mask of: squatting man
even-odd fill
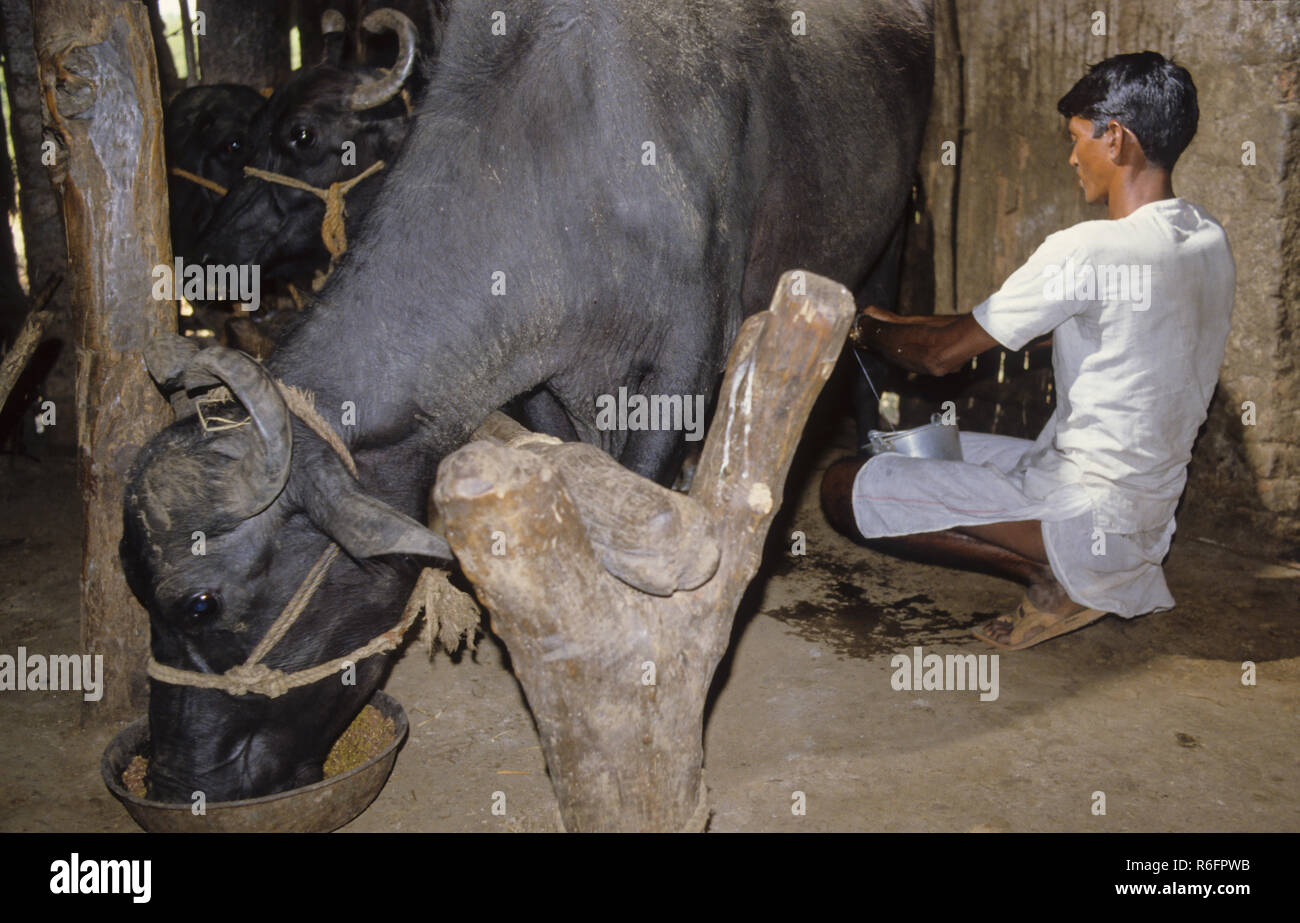
[[[1087,202],[1107,206],[1108,219],[1086,221],[1050,235],[998,291],[963,317],[906,317],[868,306],[857,319],[860,344],[910,371],[944,376],[993,346],[1015,351],[1050,331],[1057,406],[1035,442],[984,433],[960,433],[963,461],[911,458],[892,453],[838,461],[822,481],[822,506],[836,529],[881,551],[1003,576],[1028,586],[1018,610],[977,627],[976,636],[1001,649],[1022,649],[1084,626],[1110,613],[1129,618],[1174,606],[1161,566],[1175,529],[1174,512],[1185,483],[1193,442],[1206,413],[1223,358],[1233,302],[1235,268],[1224,229],[1204,209],[1174,195],[1170,173],[1195,133],[1199,114],[1195,87],[1188,71],[1155,52],[1114,56],[1093,66],[1057,104],[1073,143],[1069,159]],[[1067,274],[1090,284],[1061,284]],[[1135,277],[1116,268],[1141,269]]]

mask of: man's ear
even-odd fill
[[[1127,144],[1136,143],[1136,137],[1117,121],[1113,119],[1108,122],[1104,137],[1108,156],[1112,163],[1118,165],[1126,158],[1124,149]]]

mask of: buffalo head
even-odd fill
[[[249,151],[248,136],[249,124],[266,100],[250,87],[232,84],[190,87],[175,96],[168,106],[165,118],[165,149],[169,170],[181,169],[227,189],[243,177],[242,168],[247,161]],[[173,248],[176,254],[188,259],[195,257],[194,248],[201,230],[214,214],[222,198],[221,193],[171,172],[168,178]]]
[[[247,165],[299,180],[320,190],[357,175],[377,161],[394,157],[410,126],[406,106],[399,94],[415,63],[417,33],[410,19],[391,9],[373,11],[362,24],[369,31],[393,30],[399,38],[398,61],[388,71],[339,65],[337,52],[328,52],[325,61],[293,78],[272,96],[250,127],[251,149]],[[304,280],[330,264],[320,231],[326,208],[321,199],[311,193],[253,177],[244,177],[233,185],[200,241],[204,264],[259,264],[262,280]],[[364,181],[347,195],[347,226],[353,229],[384,181],[382,175]]]
[[[120,554],[128,583],[150,616],[152,656],[161,664],[188,671],[218,674],[244,663],[331,541],[343,549],[297,623],[264,659],[265,665],[291,673],[344,655],[395,625],[422,562],[451,558],[446,542],[389,503],[394,499],[417,511],[423,495],[387,499],[364,489],[322,439],[294,418],[267,370],[245,354],[219,346],[199,352],[189,339],[170,337],[152,343],[145,360],[180,417],[142,449],[128,480]],[[386,658],[377,655],[356,664],[355,684],[343,673],[273,698],[152,681],[149,716],[152,747],[149,782],[152,798],[188,802],[199,790],[211,802],[261,796],[319,780],[328,748],[368,699],[381,678]],[[228,393],[197,412],[193,395],[222,384]],[[368,463],[358,460],[364,480]]]

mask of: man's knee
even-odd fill
[[[860,541],[862,537],[858,529],[853,509],[853,487],[857,474],[866,462],[864,458],[855,457],[842,459],[832,464],[825,473],[822,480],[820,494],[823,511],[831,525],[843,534]]]

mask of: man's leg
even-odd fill
[[[858,531],[852,505],[852,487],[857,474],[865,462],[862,458],[848,458],[832,464],[823,477],[821,488],[822,505],[827,518],[838,531],[864,545],[902,557],[987,573],[1029,585],[1052,579],[1038,523],[1034,521],[966,527],[942,531],[867,539]]]
[[[866,462],[860,458],[846,458],[831,465],[824,476],[821,487],[822,506],[828,520],[841,533],[875,550],[912,560],[977,571],[1024,584],[1028,600],[1043,611],[1066,616],[1086,609],[1070,599],[1053,575],[1042,540],[1040,521],[1030,520],[961,527],[943,531],[869,539],[864,538],[857,528],[852,506],[852,489],[857,473]],[[1015,626],[1008,620],[990,625],[989,634],[1003,644]]]

